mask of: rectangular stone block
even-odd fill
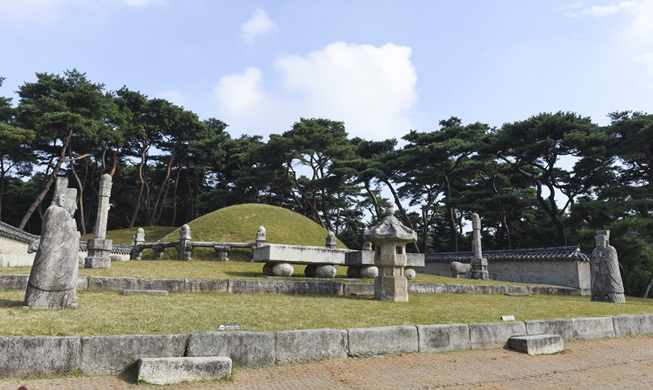
[[[347,331],[332,329],[311,329],[307,330],[294,330],[277,332],[275,345],[276,353],[276,364],[304,363],[328,359],[345,359],[348,355],[348,336]]]
[[[447,285],[443,283],[438,284],[409,284],[408,289],[409,293],[447,293]]]
[[[77,291],[81,290],[85,290],[88,289],[88,277],[84,276],[78,276],[76,288]]]
[[[228,290],[229,280],[213,280],[191,279],[184,279],[185,287],[185,291],[196,292],[215,292],[226,293]]]
[[[130,335],[81,337],[81,360],[80,367],[85,373],[95,375],[113,375],[121,373],[125,367],[141,358],[178,357],[184,356],[188,336],[181,334],[176,335]]]
[[[438,324],[436,325],[427,325],[417,326],[419,342],[419,352],[434,353],[465,350],[470,348],[470,339],[469,326],[465,324]]]
[[[386,327],[360,328],[348,329],[349,345],[349,353],[351,357],[373,356],[389,354],[418,352],[419,348],[417,329],[415,326],[390,326]]]
[[[449,284],[448,287],[447,291],[448,293],[459,294],[474,294],[475,292],[475,285],[457,284]]]
[[[564,351],[564,343],[561,335],[555,335],[543,334],[540,335],[514,336],[510,338],[510,347],[517,351],[526,353],[529,355],[535,355],[552,354]]]
[[[227,332],[197,332],[189,334],[186,356],[192,357],[211,356],[227,356],[231,358],[235,366],[244,367],[257,367],[275,364],[275,334],[268,332],[229,331]]]
[[[185,291],[185,281],[182,279],[139,279],[139,290],[166,290],[172,292],[181,292]]]
[[[569,341],[574,339],[574,328],[571,320],[561,319],[549,319],[545,320],[530,320],[524,321],[528,335],[551,334],[560,335],[564,341]]]
[[[639,316],[624,315],[612,316],[615,337],[625,337],[643,334],[641,326],[641,320]]]
[[[503,323],[491,323],[471,324],[469,325],[470,333],[470,348],[477,349],[506,348],[509,344],[509,337],[516,336],[526,335],[526,330],[524,322],[505,322]]]
[[[344,295],[374,295],[374,284],[370,283],[345,283],[344,286]]]
[[[522,295],[526,296],[530,295],[530,292],[528,286],[511,286],[513,285],[509,286],[509,294],[512,295]]]
[[[28,375],[51,375],[68,373],[79,368],[80,360],[80,337],[37,337],[21,336],[17,337],[3,336],[0,340],[0,378],[17,377]]]
[[[138,289],[138,279],[134,278],[120,277],[122,278],[106,277],[92,276],[88,278],[88,290],[107,291],[111,291],[134,290]]]
[[[229,280],[229,286],[228,291],[232,293],[262,293],[285,294],[304,294],[327,295],[343,295],[344,290],[343,283],[333,282],[301,281],[282,281],[260,280]]]
[[[5,275],[0,275],[0,290],[26,290],[29,278],[29,274],[9,274]]]
[[[587,340],[605,338],[610,338],[615,336],[612,317],[601,317],[597,318],[572,318],[574,330],[574,339],[579,340]]]
[[[565,287],[545,286],[528,286],[530,294],[535,295],[557,295],[580,296],[581,294],[581,290],[572,288]]]
[[[505,294],[509,293],[509,286],[505,285],[476,285],[475,288],[475,292],[478,294]]]
[[[147,383],[159,385],[177,384],[183,382],[218,379],[231,377],[232,369],[232,362],[230,358],[226,357],[179,357],[177,358],[147,358],[139,359],[138,364],[138,380]]]
[[[653,334],[653,314],[640,314],[642,315],[638,315],[638,316],[640,320],[641,334],[649,335]]]
[[[123,290],[122,293],[123,296],[136,295],[148,295],[163,296],[167,296],[169,291],[165,290]]]

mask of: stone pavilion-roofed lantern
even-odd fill
[[[375,245],[375,253],[374,262],[379,270],[379,274],[375,279],[375,299],[399,302],[408,302],[408,294],[407,279],[404,274],[404,270],[407,264],[406,251],[406,244],[418,240],[416,232],[402,224],[394,215],[394,203],[389,202],[384,218],[377,224],[364,233],[364,241],[371,242]]]

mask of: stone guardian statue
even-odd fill
[[[78,272],[79,241],[80,237],[73,215],[77,208],[76,203],[77,190],[67,188],[68,182],[67,178],[59,177],[57,179],[52,203],[45,212],[42,227],[41,238],[31,271],[24,301],[24,306],[30,308],[44,308],[77,307],[76,288]]]
[[[620,272],[617,252],[613,246],[609,245],[609,230],[600,230],[596,232],[596,248],[593,250],[591,258],[591,301],[603,301],[617,303],[626,303],[624,289]]]

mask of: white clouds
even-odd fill
[[[338,42],[304,56],[292,55],[279,57],[275,65],[280,72],[279,89],[273,95],[264,89],[261,70],[249,67],[245,72],[223,77],[214,91],[226,122],[236,128],[248,124],[250,134],[282,133],[301,117],[321,117],[344,122],[350,135],[379,140],[403,135],[412,127],[408,115],[417,100],[416,86],[417,78],[414,67],[410,59],[411,51],[409,47],[387,44],[380,47]],[[257,123],[266,123],[266,128],[259,128]],[[282,127],[270,128],[271,124]]]
[[[583,7],[584,2],[573,3],[563,8],[566,17],[575,17],[583,15],[597,17],[602,17],[614,15],[622,11],[636,8],[642,1],[622,1],[618,3],[612,3],[609,5],[599,5]]]
[[[250,67],[243,72],[222,77],[214,90],[216,97],[221,109],[225,111],[229,116],[236,117],[245,117],[253,114],[263,109],[266,96],[263,86],[262,72],[258,69],[254,67]]]
[[[241,35],[244,40],[249,43],[253,42],[256,38],[274,30],[277,28],[276,24],[271,21],[265,11],[259,8],[255,10],[253,16],[241,26]]]

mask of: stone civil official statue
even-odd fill
[[[77,307],[76,291],[79,257],[79,242],[80,236],[73,216],[76,209],[76,198],[77,190],[67,188],[68,181],[64,178],[58,178],[52,203],[45,212],[42,227],[41,237],[30,275],[24,303],[26,307],[42,308]]]
[[[596,248],[593,250],[591,260],[591,301],[603,301],[619,303],[626,302],[622,280],[619,268],[617,253],[614,247],[609,245],[609,230],[601,230],[596,232]]]

